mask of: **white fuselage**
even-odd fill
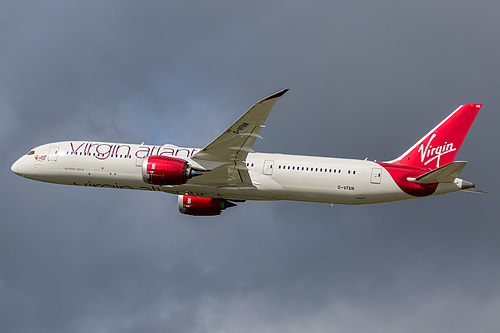
[[[35,147],[32,154],[23,156],[11,166],[14,172],[24,177],[41,181],[62,184],[95,187],[160,191],[174,194],[210,197],[237,200],[290,200],[346,204],[363,204],[385,202],[415,198],[401,190],[388,171],[378,163],[373,161],[294,155],[267,153],[249,153],[246,162],[253,186],[219,186],[198,182],[196,176],[183,185],[169,186],[159,186],[146,183],[143,179],[141,169],[144,158],[155,155],[183,158],[191,164],[197,164],[190,158],[199,150],[195,148],[183,148],[171,145],[158,146],[78,141],[64,141]],[[458,178],[452,183],[440,183],[432,194],[442,194],[461,190],[462,180]]]

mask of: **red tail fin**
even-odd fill
[[[482,105],[483,104],[469,104],[461,106],[439,124],[402,155],[389,163],[430,170],[436,169],[453,161],[467,133]]]

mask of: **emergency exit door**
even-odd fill
[[[48,161],[57,161],[57,156],[59,149],[59,147],[57,146],[51,146],[49,150]]]
[[[274,161],[272,160],[266,160],[264,161],[263,174],[266,175],[272,175],[273,171],[273,167]]]
[[[374,184],[379,184],[381,183],[381,179],[382,169],[380,168],[374,168],[372,169],[371,178],[371,183]]]

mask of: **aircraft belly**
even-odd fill
[[[354,175],[333,176],[328,173],[324,175],[312,174],[310,176],[298,177],[276,177],[279,183],[284,189],[280,192],[275,194],[275,198],[279,200],[288,200],[343,204],[349,204],[353,205],[362,204],[367,204],[409,199],[413,197],[400,190],[388,174],[382,174],[382,183],[372,183],[370,179],[370,173],[371,169],[364,169],[358,168],[358,173]]]
[[[53,183],[82,186],[124,189],[149,190],[154,190],[159,191],[161,187],[147,184],[143,181],[140,169],[131,164],[124,164],[113,161],[87,161],[82,158],[76,157],[66,157],[64,156],[59,158],[57,162],[45,162],[37,167],[37,175],[32,179]]]

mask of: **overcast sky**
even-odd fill
[[[500,228],[498,218],[499,113],[500,5],[498,1],[205,1],[0,1],[0,136],[1,144],[0,263],[0,332],[391,332],[497,333],[500,326]],[[177,213],[177,197],[162,193],[73,187],[36,182],[18,177],[9,170],[12,162],[35,146],[54,141],[85,140],[178,145],[202,147],[220,133],[255,102],[285,87],[292,90],[277,102],[254,149],[260,151],[388,160],[398,156],[462,103],[485,103],[456,158],[470,162],[460,175],[491,194],[454,193],[448,195],[380,205],[350,206],[289,202],[245,202],[215,218],[191,217]]]

